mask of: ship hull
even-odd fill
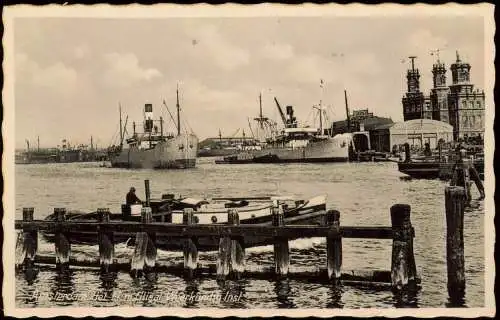
[[[231,155],[235,153],[235,150],[233,149],[211,149],[205,150],[207,149],[202,149],[198,151],[198,157],[219,157]]]
[[[194,168],[196,165],[196,157],[198,140],[195,135],[187,134],[181,134],[181,135],[171,138],[166,141],[160,142],[152,149],[145,149],[141,150],[137,146],[122,150],[119,155],[111,159],[111,166],[118,168],[136,168],[159,169],[179,169]]]
[[[221,164],[254,163],[299,163],[338,162],[347,162],[349,159],[348,144],[341,144],[335,139],[328,138],[323,140],[311,142],[306,147],[288,148],[265,148],[261,150],[257,150],[245,151],[234,155],[228,156],[221,160],[216,160],[216,163]]]
[[[442,165],[446,163],[441,163],[437,161],[429,161],[419,162],[412,161],[408,162],[398,162],[398,170],[403,173],[413,178],[420,179],[435,179],[439,178],[443,176],[443,170]],[[481,179],[484,179],[484,162],[480,161],[474,161],[474,166],[478,172]],[[445,176],[449,176],[453,174],[449,172],[449,168],[445,169],[449,174]],[[454,166],[450,163],[449,165]]]

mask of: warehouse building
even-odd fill
[[[437,144],[440,139],[445,142],[453,142],[453,126],[447,123],[435,120],[427,119],[415,119],[402,122],[398,122],[390,124],[384,124],[376,127],[370,130],[370,140],[371,148],[377,151],[384,152],[391,152],[395,145],[399,147],[405,143],[409,143],[409,145],[418,148],[422,148],[428,142],[431,148],[436,148]]]

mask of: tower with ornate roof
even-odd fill
[[[424,96],[420,89],[420,77],[419,70],[415,68],[414,63],[414,59],[417,57],[411,56],[411,69],[407,70],[407,91],[402,99],[403,109],[404,121],[421,118],[424,114]]]
[[[454,127],[454,139],[471,137],[480,135],[483,136],[484,130],[485,96],[484,92],[474,88],[474,86],[470,81],[470,64],[461,60],[458,51],[456,54],[456,61],[450,67],[452,75],[452,82],[447,100],[448,100],[449,122]]]
[[[449,123],[448,99],[448,95],[450,90],[446,82],[446,69],[445,64],[441,62],[438,55],[437,61],[433,65],[432,71],[433,77],[433,87],[431,90],[430,97],[432,112],[432,119],[444,122]]]

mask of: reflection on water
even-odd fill
[[[75,289],[73,276],[74,272],[68,269],[63,269],[57,271],[53,273],[53,277],[50,282],[51,283],[50,290],[52,299],[57,305],[66,306],[72,305],[72,302],[76,300],[74,293]]]
[[[147,274],[136,279],[123,272],[103,275],[98,272],[78,270],[60,274],[53,269],[16,273],[16,302],[19,307],[84,306],[134,306],[252,308],[349,308],[440,307],[451,306],[446,288],[446,226],[444,212],[444,182],[436,180],[402,180],[395,163],[298,164],[282,165],[244,165],[224,166],[212,164],[205,159],[195,170],[168,170],[162,171],[101,168],[96,164],[60,164],[16,166],[16,219],[22,218],[22,207],[35,207],[35,219],[42,219],[56,207],[65,207],[69,210],[95,211],[98,207],[109,207],[112,212],[119,212],[126,193],[131,186],[135,186],[139,195],[144,193],[143,181],[149,178],[153,197],[160,197],[164,192],[198,198],[225,196],[261,196],[279,194],[304,199],[323,194],[327,196],[327,206],[341,211],[340,224],[346,226],[390,226],[389,208],[396,203],[411,204],[411,220],[415,230],[414,252],[418,271],[422,280],[420,292],[404,296],[395,295],[389,290],[378,290],[326,284],[312,284],[305,281],[243,280],[218,282],[209,278],[186,280],[167,274]],[[458,305],[480,308],[484,303],[484,203],[475,201],[464,217],[465,262],[467,290],[464,299]],[[391,244],[388,240],[344,239],[342,269],[347,270],[390,270]],[[299,271],[326,266],[326,250],[324,238],[294,240],[290,242],[290,268]],[[255,270],[273,266],[273,246],[246,249],[246,269]],[[182,262],[182,253],[170,253],[158,250],[158,261],[171,263]],[[39,238],[39,254],[53,254],[54,246]],[[123,245],[116,245],[116,255],[122,258],[130,258],[132,250]],[[98,257],[98,247],[94,246],[80,249],[88,257]],[[216,261],[215,253],[204,253],[199,257],[204,263]],[[213,298],[185,299],[192,296],[205,297],[218,297],[216,302]],[[473,189],[473,199],[478,197],[477,190]],[[59,302],[51,299],[58,293]]]
[[[278,304],[277,305],[278,308],[295,308],[297,307],[290,297],[291,293],[291,289],[289,280],[287,279],[282,279],[280,280],[276,280],[274,288],[274,291],[276,295]]]
[[[339,285],[331,285],[329,289],[329,297],[328,301],[326,305],[327,308],[343,308],[342,297],[343,288]]]
[[[200,292],[199,291],[199,280],[195,279],[191,279],[187,281],[186,282],[186,286],[184,292],[185,296],[188,297],[185,301],[185,305],[182,307],[188,308],[197,306],[199,298],[198,297]]]

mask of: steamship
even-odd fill
[[[262,101],[260,96],[260,116],[254,119],[259,123],[260,128],[270,128],[271,136],[266,138],[262,144],[260,149],[247,150],[216,160],[217,164],[258,163],[284,163],[317,162],[347,162],[349,159],[349,149],[352,148],[352,135],[348,134],[339,134],[332,137],[328,130],[324,130],[322,124],[322,113],[321,102],[318,108],[320,115],[320,128],[315,128],[298,125],[292,106],[286,106],[286,116],[277,99],[274,99],[285,128],[280,131],[276,130],[276,124],[262,114]]]
[[[111,166],[121,168],[175,169],[181,169],[192,168],[196,166],[198,139],[196,135],[191,133],[182,133],[181,128],[179,98],[179,93],[177,88],[177,134],[169,133],[164,133],[164,122],[161,117],[157,120],[153,120],[153,108],[152,104],[145,104],[144,109],[144,113],[143,132],[137,132],[135,123],[133,123],[133,134],[126,141],[128,147],[124,147],[123,141],[124,137],[120,110],[120,146],[117,148],[111,148]]]

